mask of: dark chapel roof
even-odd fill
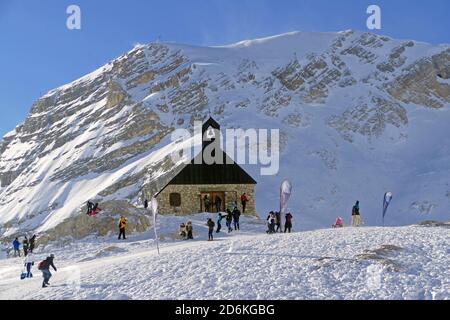
[[[257,182],[243,169],[230,158],[220,147],[220,140],[214,137],[209,141],[203,142],[202,147],[202,151],[192,159],[190,163],[177,170],[178,172],[166,185],[159,193],[168,185],[186,185],[223,184],[256,184]],[[205,149],[210,143],[218,143],[217,150],[221,153],[219,156],[223,161],[219,163],[208,164],[203,161],[202,156]],[[202,131],[203,137],[207,130],[220,130],[220,126],[213,118],[209,118],[202,126]]]

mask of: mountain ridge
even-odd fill
[[[327,225],[337,215],[344,215],[353,202],[369,193],[367,219],[368,224],[379,224],[376,201],[388,188],[401,198],[394,198],[391,224],[413,223],[425,218],[445,218],[448,213],[450,188],[444,177],[450,170],[445,160],[450,159],[445,126],[450,100],[450,47],[398,40],[372,34],[348,30],[343,32],[321,34],[297,32],[218,47],[203,47],[156,43],[138,46],[87,75],[50,91],[35,102],[26,120],[0,140],[0,220],[3,236],[24,230],[48,231],[64,221],[78,215],[85,201],[94,197],[100,201],[126,200],[135,205],[139,204],[139,190],[144,181],[153,181],[169,170],[170,134],[175,128],[191,128],[194,120],[203,120],[211,113],[224,127],[281,128],[281,171],[276,177],[259,178],[257,209],[262,216],[276,199],[278,184],[283,177],[293,176],[294,192],[291,209],[305,220],[305,229]],[[358,174],[371,182],[372,186],[362,186]],[[249,166],[248,171],[255,176],[259,169]],[[435,133],[441,138],[433,147]],[[410,159],[417,159],[420,167]]]

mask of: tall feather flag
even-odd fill
[[[393,197],[393,196],[392,192],[386,192],[384,196],[383,203],[383,216],[382,214],[383,220],[383,227],[384,225],[384,219],[389,205]]]
[[[283,219],[283,215],[287,213],[288,211],[287,203],[291,195],[292,191],[292,185],[290,181],[286,180],[285,180],[281,183],[280,190],[280,213],[281,219]]]
[[[158,203],[156,198],[154,197],[152,197],[151,202],[151,207],[153,215],[153,222],[155,238],[156,245],[157,247],[158,255],[160,254],[159,247],[157,232],[156,227],[156,220],[158,213]]]

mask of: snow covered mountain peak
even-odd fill
[[[336,215],[345,216],[356,199],[361,200],[364,219],[367,224],[379,224],[381,197],[388,188],[395,195],[387,223],[395,225],[415,222],[426,219],[448,219],[450,210],[449,161],[450,47],[398,40],[369,33],[348,30],[335,33],[314,33],[296,32],[219,47],[206,47],[156,43],[135,46],[132,50],[86,76],[51,91],[35,102],[26,120],[0,141],[0,235],[7,237],[25,231],[49,232],[78,217],[86,200],[95,199],[100,202],[124,201],[132,207],[139,202],[139,193],[144,181],[156,181],[173,167],[167,156],[173,149],[168,135],[177,127],[191,128],[194,120],[203,120],[211,113],[224,127],[261,128],[281,128],[282,150],[279,176],[258,177],[256,207],[261,216],[276,203],[278,185],[283,177],[290,177],[295,188],[290,207],[305,229],[328,226]],[[259,168],[250,166],[246,168],[257,179]],[[61,226],[61,235],[68,231]]]

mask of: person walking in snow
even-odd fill
[[[24,254],[25,258],[27,256],[29,247],[29,242],[27,236],[25,236],[23,242],[22,242]]]
[[[119,235],[118,239],[120,240],[123,235],[123,240],[127,239],[125,233],[127,223],[127,219],[123,216],[122,215],[119,221]]]
[[[13,246],[14,253],[14,257],[18,256],[21,257],[20,250],[20,243],[17,237],[16,237],[12,244]]]
[[[36,236],[35,234],[30,238],[29,243],[29,252],[33,253],[34,247],[35,249]]]
[[[218,213],[217,224],[217,228],[216,233],[219,233],[221,229],[221,223],[223,219],[226,216],[221,214],[223,213],[218,212],[220,213]]]
[[[359,208],[359,201],[356,201],[356,202],[352,209],[352,216],[351,223],[353,227],[359,227],[361,223],[361,220]]]
[[[231,211],[229,210],[227,210],[226,223],[226,225],[228,229],[228,233],[232,232],[233,228],[232,230],[232,225],[233,215]]]
[[[240,230],[240,227],[239,222],[241,213],[236,207],[233,212],[233,216],[234,230]]]
[[[28,253],[30,254],[27,254],[24,261],[24,265],[26,269],[27,273],[27,278],[32,278],[33,276],[32,272],[31,271],[32,267],[34,264],[34,254],[32,253]]]
[[[193,239],[193,229],[192,222],[190,221],[188,221],[186,227],[187,239],[190,240],[188,239]]]
[[[39,263],[38,268],[38,269],[42,271],[43,277],[43,281],[42,288],[44,288],[50,285],[49,280],[52,276],[51,272],[50,271],[50,267],[52,267],[56,273],[57,269],[54,264],[54,255],[52,254],[44,260]]]
[[[247,201],[248,203],[248,198],[246,194],[247,193],[243,193],[241,196],[241,197],[242,213],[245,214],[246,207]]]
[[[292,218],[293,218],[291,214],[292,213],[287,213],[285,216],[285,221],[284,232],[285,234],[287,230],[289,234],[290,232],[291,234],[292,224]]]
[[[206,225],[208,226],[208,241],[213,241],[213,233],[215,225],[211,218],[208,218]]]
[[[276,212],[275,215],[275,219],[276,231],[274,232],[281,232],[281,214],[280,212]]]

